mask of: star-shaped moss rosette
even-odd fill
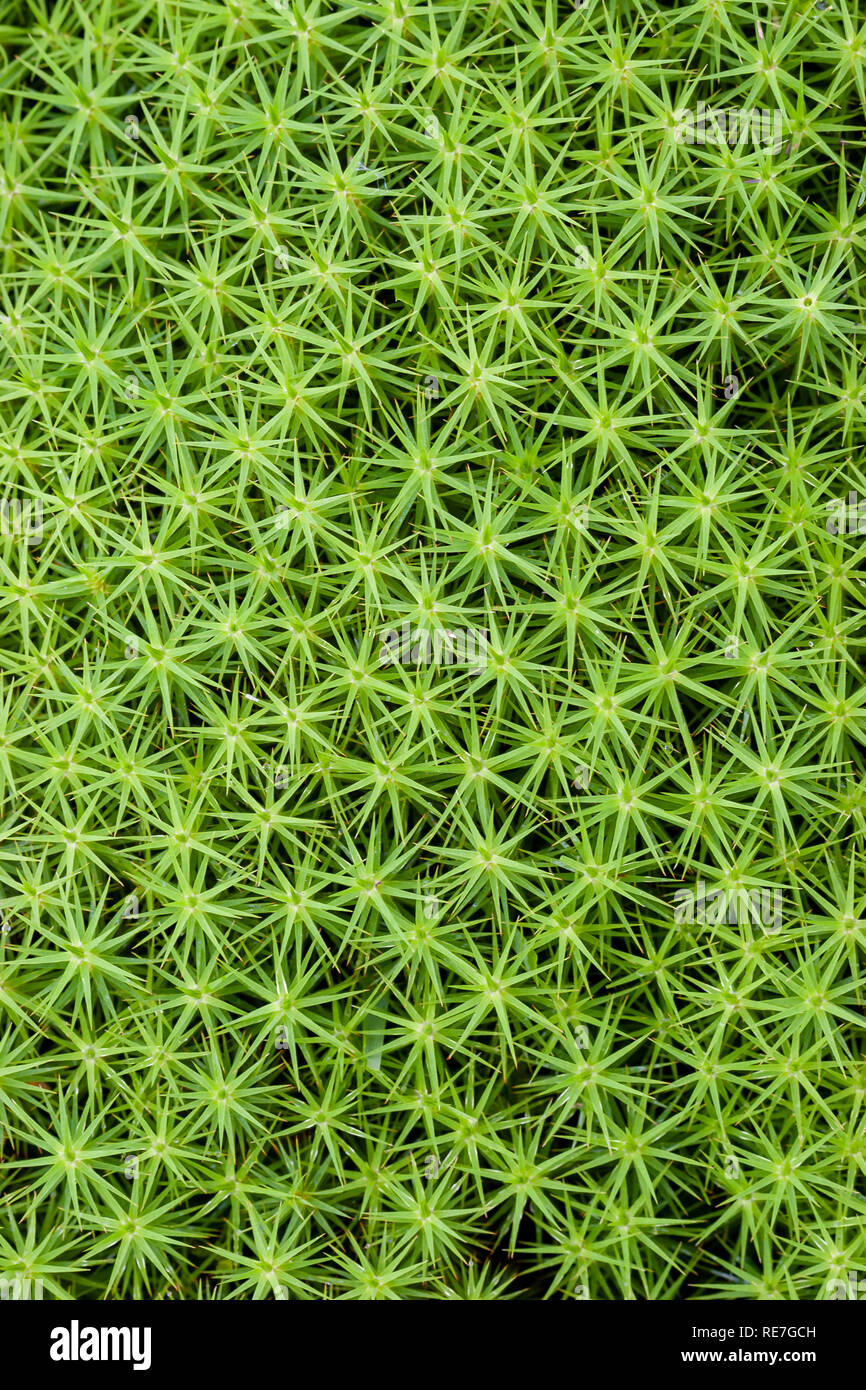
[[[864,320],[866,7],[852,3],[441,3],[37,3],[2,3],[0,430],[0,1278],[38,1281],[52,1298],[819,1298],[864,1268],[864,558],[866,523]]]

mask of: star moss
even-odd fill
[[[862,0],[826,3],[410,3],[4,0],[0,196],[0,1019],[0,1276],[38,1279],[51,1298],[813,1298],[866,1265],[864,990],[864,327],[866,16]]]

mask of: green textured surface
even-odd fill
[[[864,10],[863,4],[346,4],[3,4],[0,331],[0,1277],[43,1279],[46,1298],[812,1298],[865,1264],[863,993],[863,508]],[[421,636],[486,633],[480,659],[449,664]],[[737,112],[737,141],[706,138],[705,108]]]

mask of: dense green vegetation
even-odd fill
[[[0,196],[0,1277],[42,1279],[46,1298],[811,1299],[864,1265],[864,534],[864,5],[857,3],[387,3],[4,0]]]

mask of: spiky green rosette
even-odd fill
[[[359,3],[4,1],[2,8],[0,631],[0,1279],[41,1281],[45,1297],[813,1299],[866,1268],[863,1117],[864,425],[863,311],[866,7],[828,3]]]

